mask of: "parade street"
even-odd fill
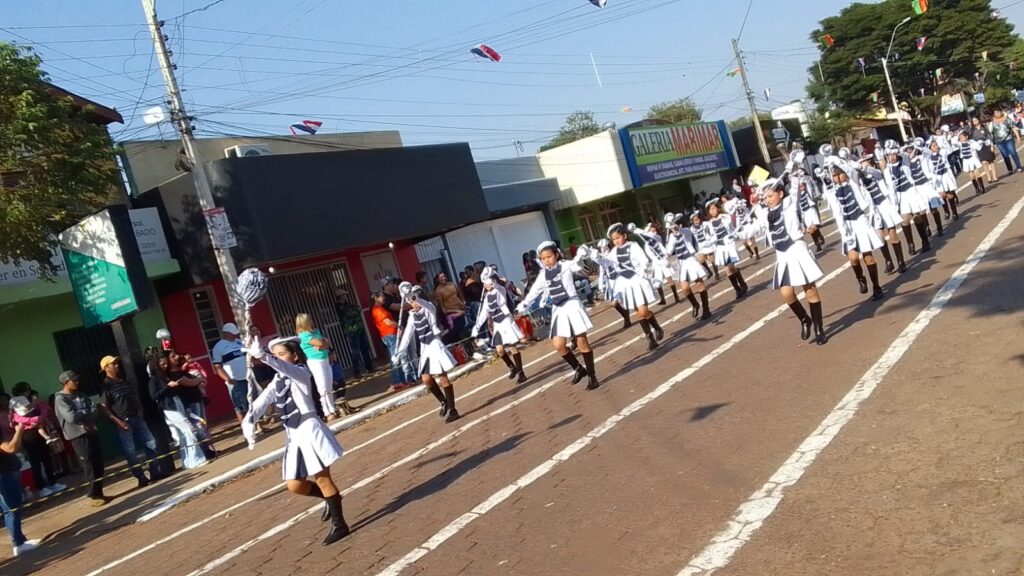
[[[1021,347],[1024,229],[1024,180],[1010,175],[981,197],[962,191],[961,219],[933,238],[934,251],[911,258],[908,273],[883,277],[886,299],[874,303],[859,293],[830,223],[824,229],[829,244],[819,260],[827,276],[819,282],[830,343],[800,342],[798,324],[768,284],[774,256],[742,263],[751,292],[739,302],[724,281],[711,287],[713,318],[704,325],[692,319],[686,303],[657,308],[667,338],[650,354],[638,329],[622,331],[619,317],[605,308],[595,315],[592,338],[602,385],[595,392],[568,383],[569,372],[543,341],[524,351],[529,382],[514,386],[498,363],[456,381],[462,419],[446,425],[436,415],[436,404],[424,397],[338,435],[348,453],[333,468],[353,534],[337,545],[321,547],[321,501],[283,492],[277,462],[141,522],[135,521],[173,491],[142,500],[119,521],[108,525],[103,510],[45,537],[41,554],[14,559],[4,573],[189,575],[362,574],[498,575],[677,574],[1019,574],[1024,568],[1019,542],[1024,538],[1024,445],[1015,436],[1022,424]],[[31,517],[24,528],[38,534]],[[279,437],[261,439],[277,448]]]

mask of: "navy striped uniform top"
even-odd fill
[[[674,233],[675,239],[673,250],[674,255],[681,259],[685,259],[694,255],[693,247],[689,245],[685,238],[682,234],[677,232],[678,233]]]
[[[284,376],[276,375],[275,392],[275,404],[278,412],[284,425],[291,429],[296,429],[301,422],[301,415],[293,398],[290,380]]]
[[[703,225],[696,225],[691,229],[697,242],[701,244],[705,243],[707,241],[707,237],[706,230]]]
[[[411,312],[414,323],[414,328],[418,341],[423,345],[427,345],[434,341],[436,337],[430,325],[428,313],[422,310]]]
[[[936,174],[940,176],[944,175],[947,172],[948,168],[946,161],[940,155],[936,154],[936,155],[931,156],[931,160],[933,171]]]
[[[917,185],[927,184],[928,180],[919,156],[914,158],[910,159],[908,163],[914,183]]]
[[[729,240],[729,232],[726,226],[719,218],[711,220],[712,227],[717,243],[721,245],[725,245],[727,240]]]
[[[897,192],[905,192],[911,189],[912,185],[907,178],[904,171],[901,168],[903,164],[893,164],[888,167],[890,174],[894,182],[894,187]]]
[[[619,268],[621,276],[626,279],[630,279],[636,276],[636,273],[633,266],[628,243],[615,248],[615,258]]]
[[[968,141],[966,142],[961,142],[960,144],[959,151],[961,159],[965,159],[964,160],[972,158],[973,154],[973,150],[970,142]]]
[[[888,199],[881,189],[878,183],[869,173],[862,173],[862,179],[865,189],[868,191],[875,206],[880,206]]]
[[[663,247],[659,243],[655,241],[645,240],[647,245],[650,249],[657,259],[664,259],[665,255]]]
[[[558,306],[565,304],[570,299],[562,282],[561,273],[561,264],[557,264],[556,266],[550,269],[545,269],[544,273],[548,288],[548,294],[551,299],[553,305]]]
[[[812,200],[811,195],[806,183],[802,182],[798,185],[798,191],[797,195],[798,205],[801,212],[808,211],[815,207]]]
[[[503,308],[498,301],[498,293],[494,290],[492,290],[486,294],[485,299],[489,314],[495,323],[504,322],[507,318]]]
[[[850,221],[858,219],[864,215],[855,197],[852,187],[848,183],[837,186],[836,191],[836,197],[840,204],[843,213],[844,219]]]
[[[768,230],[773,245],[777,251],[785,252],[793,245],[793,241],[786,227],[781,202],[778,206],[769,209],[767,214]]]

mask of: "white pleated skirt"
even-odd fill
[[[886,200],[875,206],[875,211],[872,218],[872,225],[877,229],[889,229],[899,227],[902,223],[902,217],[894,205],[890,201]]]
[[[665,264],[660,262],[656,262],[651,265],[649,278],[654,284],[656,286],[663,284],[665,280],[672,277],[672,270]]]
[[[515,346],[522,340],[523,335],[512,318],[508,317],[503,322],[493,322],[493,332],[491,342],[491,346]]]
[[[742,241],[753,241],[756,239],[759,227],[752,223],[746,223],[738,232],[738,238]]]
[[[561,305],[552,307],[550,330],[550,338],[560,337],[569,338],[585,334],[593,327],[592,323],[583,306],[576,297]],[[615,284],[619,283],[623,279],[617,279]],[[643,281],[649,288],[649,282]]]
[[[857,252],[864,253],[879,249],[885,244],[872,225],[868,222],[867,218],[858,218],[858,219],[846,222],[847,228],[844,232],[843,252],[846,254],[851,250],[856,250]]]
[[[715,255],[715,247],[712,243],[712,245],[704,245],[699,247],[698,253],[702,255]]]
[[[930,192],[922,187],[915,186],[904,192],[899,194],[899,211],[901,215],[907,215],[927,212],[929,208],[929,202]]]
[[[815,226],[816,227],[821,225],[820,214],[816,207],[801,212],[801,220],[806,228],[807,227]]]
[[[628,310],[636,310],[640,306],[644,306],[654,304],[657,300],[651,282],[644,276],[638,274],[629,279],[620,276],[616,281],[616,291],[618,294],[618,298],[624,307]]]
[[[962,172],[969,172],[981,169],[982,165],[981,161],[977,157],[973,157],[968,159],[962,159]]]
[[[956,179],[952,172],[948,171],[943,175],[933,180],[933,185],[936,190],[942,192],[956,192],[958,187]]]
[[[719,266],[724,266],[730,264],[739,264],[740,258],[735,245],[731,242],[727,242],[724,245],[715,243],[715,263]]]
[[[695,282],[707,278],[707,273],[695,257],[680,258],[676,268],[676,277],[678,282]]]
[[[302,415],[303,419],[296,429],[286,428],[286,441],[282,467],[283,480],[301,480],[317,474],[332,464],[343,455],[343,450],[334,435],[315,413]]]
[[[781,251],[776,248],[776,263],[773,280],[773,288],[777,289],[784,286],[799,287],[816,282],[822,278],[823,273],[803,239],[795,242],[785,251]]]
[[[447,348],[439,338],[435,338],[431,343],[425,346],[420,345],[419,370],[420,375],[427,374],[434,376],[442,375],[455,367],[456,363],[453,357]]]

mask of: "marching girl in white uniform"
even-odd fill
[[[885,176],[889,186],[893,192],[902,220],[902,231],[907,242],[910,255],[917,254],[910,224],[912,220],[922,241],[922,253],[931,250],[926,228],[925,214],[928,208],[927,201],[920,196],[915,189],[911,171],[897,147],[888,146],[885,152],[887,159]]]
[[[255,444],[255,425],[271,406],[276,407],[285,431],[285,445],[282,470],[287,489],[294,494],[325,499],[324,521],[331,520],[330,529],[322,544],[329,545],[347,536],[351,531],[343,516],[341,495],[331,476],[329,467],[342,456],[343,451],[332,432],[317,415],[315,402],[312,397],[312,376],[305,364],[298,337],[273,339],[269,344],[271,355],[260,346],[258,339],[253,339],[248,350],[250,357],[259,359],[267,366],[277,372],[272,381],[254,401],[242,421],[242,431],[251,449]]]
[[[976,194],[980,195],[986,192],[983,177],[984,176],[982,163],[980,159],[979,152],[982,148],[984,144],[980,141],[972,140],[967,131],[961,131],[958,138],[957,150],[960,160],[962,168],[962,172],[970,175]]]
[[[929,144],[929,155],[926,165],[932,178],[934,188],[938,193],[942,201],[946,219],[959,220],[958,210],[957,182],[952,168],[949,164],[947,150],[942,147],[942,138],[933,138]]]
[[[815,245],[816,252],[822,252],[826,241],[820,230],[821,223],[820,214],[812,193],[811,179],[800,166],[796,166],[790,180],[790,191],[789,196],[795,199],[803,227],[806,233],[810,235]],[[829,179],[827,190],[832,190],[831,179]]]
[[[448,423],[458,420],[460,415],[455,406],[455,395],[453,386],[446,373],[457,365],[455,360],[441,340],[441,331],[437,323],[435,306],[427,300],[418,298],[412,291],[412,284],[403,281],[400,290],[411,309],[407,315],[406,326],[402,329],[400,340],[396,349],[396,356],[403,354],[416,341],[419,347],[419,372],[422,382],[442,405],[439,414]]]
[[[843,238],[844,253],[847,255],[859,285],[860,293],[865,294],[869,291],[861,263],[862,259],[868,270],[873,289],[871,300],[879,300],[885,296],[879,284],[877,265],[872,252],[885,245],[871,224],[874,211],[872,199],[857,183],[853,182],[845,170],[841,162],[827,162],[830,166],[833,179],[836,185],[834,192],[826,195],[826,199],[829,203]]]
[[[572,261],[561,261],[554,242],[546,241],[538,246],[537,251],[543,267],[541,273],[517,308],[517,312],[522,314],[545,294],[551,299],[552,309],[550,333],[555,350],[574,371],[573,384],[580,382],[585,376],[590,378],[586,389],[593,390],[599,386],[594,366],[594,356],[586,334],[593,326],[576,293],[573,274],[582,270],[578,260],[585,258],[597,260],[597,256],[585,245],[578,249],[576,259]],[[586,367],[581,366],[573,353],[567,347],[568,338],[574,338]]]
[[[477,336],[490,319],[492,336],[490,343],[509,370],[509,380],[516,379],[519,384],[526,382],[527,378],[523,369],[522,358],[517,346],[524,336],[519,329],[509,308],[509,302],[505,288],[495,282],[493,267],[485,267],[481,274],[481,280],[484,290],[481,309],[472,331],[473,336]]]
[[[804,235],[795,198],[784,195],[785,185],[777,180],[769,180],[761,188],[762,196],[767,209],[765,213],[766,227],[766,239],[769,245],[775,248],[777,260],[773,277],[773,288],[778,290],[801,324],[801,340],[809,340],[813,328],[818,346],[827,343],[828,339],[824,331],[821,301],[816,282],[822,278],[823,273],[804,241]],[[795,293],[795,287],[802,287],[811,312],[810,317]]]
[[[746,249],[749,255],[755,259],[755,261],[760,261],[759,249],[756,240],[756,232],[757,228],[752,221],[752,214],[746,200],[742,195],[737,196],[731,195],[732,197],[727,200],[724,206],[726,212],[732,220],[736,231],[736,236]]]
[[[623,330],[628,329],[632,325],[629,312],[623,307],[621,302],[615,289],[614,284],[618,277],[618,273],[614,266],[610,266],[610,261],[597,262],[600,270],[598,284],[602,288],[605,299],[613,302],[615,309],[623,319]],[[610,243],[607,239],[603,238],[598,241],[598,248],[599,253],[607,255],[612,249]]]
[[[706,270],[701,266],[697,258],[698,252],[697,243],[692,232],[684,226],[685,218],[680,213],[670,226],[666,250],[677,258],[677,263],[675,269],[675,276],[682,288],[685,296],[691,304],[693,318],[708,319],[711,315],[707,290],[704,280],[708,277]],[[695,296],[694,291],[699,294],[700,303]]]
[[[735,246],[736,242],[733,229],[729,220],[722,211],[717,201],[707,203],[707,208],[709,217],[708,226],[715,244],[715,262],[726,267],[727,275],[736,292],[737,299],[743,298],[749,289],[741,273],[736,266],[740,260]]]
[[[664,335],[654,314],[648,306],[654,302],[654,294],[650,284],[642,273],[649,260],[641,247],[628,239],[626,228],[619,222],[609,227],[608,234],[613,247],[608,255],[594,255],[598,261],[604,261],[617,270],[616,290],[625,308],[637,311],[638,321],[648,340],[648,350],[654,350]]]
[[[897,269],[901,273],[907,271],[902,246],[897,229],[901,224],[902,218],[895,206],[891,191],[882,172],[875,167],[873,156],[865,155],[860,160],[860,167],[856,173],[859,178],[859,183],[864,190],[871,198],[874,208],[872,222],[883,243],[881,250],[886,262],[885,272],[892,275]],[[891,243],[896,255],[897,267],[893,265],[892,257],[886,239]]]
[[[720,276],[717,264],[714,262],[715,243],[708,225],[703,219],[699,211],[695,211],[691,216],[691,229],[698,247],[698,261],[705,269],[709,275],[713,272],[716,280],[720,280]]]
[[[648,269],[652,284],[656,289],[660,297],[659,305],[666,305],[664,286],[665,281],[672,279],[672,270],[668,262],[668,253],[665,247],[663,239],[658,234],[645,229],[641,230],[631,223],[627,228],[629,232],[634,233],[644,241],[644,251],[651,263]],[[679,296],[674,283],[670,283],[670,287],[673,292],[675,304],[679,302]]]
[[[941,218],[939,216],[938,208],[941,204],[941,198],[933,185],[933,180],[929,170],[929,164],[923,153],[923,139],[918,146],[917,138],[914,143],[905,145],[907,162],[917,191],[927,205],[926,210],[931,212],[936,222],[938,236],[944,234]],[[931,235],[930,228],[927,224],[927,213],[924,217],[929,236]]]

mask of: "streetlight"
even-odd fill
[[[902,141],[906,142],[908,138],[902,117],[902,113],[895,94],[891,80],[887,64],[889,59],[896,32],[899,27],[909,22],[913,18],[909,16],[900,21],[894,29],[892,35],[885,57],[882,62],[884,72],[894,109],[897,119],[901,135]]]

